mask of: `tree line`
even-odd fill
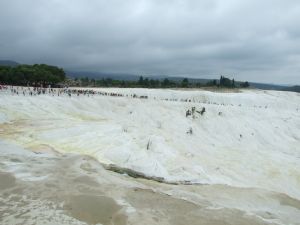
[[[9,85],[32,86],[45,86],[50,85],[54,86],[61,82],[65,82],[66,76],[64,70],[55,66],[52,66],[44,64],[37,64],[33,65],[19,65],[15,67],[5,66],[0,66],[0,83]]]
[[[93,79],[95,78],[89,79],[88,77],[82,78],[75,78],[75,83],[79,86],[85,86],[104,87],[115,87],[134,88],[138,87],[143,88],[165,88],[180,87],[179,83],[177,82],[172,81],[166,78],[167,79],[162,80],[145,78],[142,76],[137,80],[129,80],[131,81],[120,80],[108,78],[98,79]],[[186,86],[184,81],[182,86]],[[188,82],[186,78],[187,84]]]
[[[82,86],[105,87],[115,87],[134,88],[138,87],[143,88],[195,88],[208,87],[229,88],[246,88],[250,86],[248,82],[237,82],[233,79],[231,80],[223,76],[221,76],[219,80],[213,80],[205,83],[195,82],[191,82],[186,78],[181,79],[183,80],[176,81],[166,78],[161,80],[148,78],[146,77],[140,76],[138,80],[134,81],[129,81],[113,79],[109,78],[95,79],[93,78],[91,79],[87,77],[83,78],[75,78],[73,85],[78,86]]]
[[[66,75],[63,69],[57,67],[44,64],[36,64],[32,65],[19,65],[14,67],[10,66],[0,66],[0,84],[27,86],[41,86],[45,87],[49,85],[56,87],[59,83],[62,86],[81,86],[104,87],[115,87],[134,88],[138,87],[145,88],[194,88],[209,87],[232,88],[245,88],[249,87],[249,82],[237,82],[233,79],[231,80],[223,76],[221,76],[219,80],[212,80],[206,83],[196,82],[190,82],[188,78],[184,78],[181,80],[174,80],[166,78],[161,80],[140,76],[138,80],[126,81],[109,78],[103,79],[91,79],[87,77],[83,78],[66,78]]]

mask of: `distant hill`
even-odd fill
[[[300,86],[299,85],[295,85],[297,86],[287,87],[282,90],[286,91],[289,91],[296,92],[300,93]]]
[[[139,79],[139,76],[131,74],[115,73],[106,73],[100,72],[82,71],[65,71],[67,76],[74,78],[82,78],[86,77],[96,79],[102,79],[109,78],[119,80],[131,81],[135,81]]]
[[[14,61],[6,60],[0,60],[0,66],[10,66],[14,67],[19,65],[20,64]]]
[[[263,83],[249,82],[250,86],[251,87],[264,90],[283,90],[289,86],[284,85],[270,84]]]
[[[136,81],[139,79],[140,75],[121,73],[106,73],[100,72],[80,71],[66,71],[67,76],[75,78],[81,78],[85,77],[97,79],[104,79],[109,78],[117,80],[132,81]],[[263,83],[249,82],[250,86],[250,87],[259,89],[264,90],[272,90],[287,91],[300,92],[300,86],[291,86],[283,85],[271,84]],[[153,75],[149,76],[143,75],[144,78],[159,80],[161,81],[166,78],[170,80],[171,81],[180,82],[186,77],[182,76],[178,77],[173,76],[159,75]],[[219,82],[219,79],[210,79],[200,78],[202,79],[194,78],[189,78],[187,77],[190,83],[198,83],[205,84],[211,81],[216,80]],[[243,83],[240,81],[235,81],[237,85]]]
[[[215,79],[208,79],[200,78],[196,78],[180,77],[164,77],[167,78],[172,81],[174,81],[181,82],[184,78],[188,78],[188,81],[191,83],[198,83],[205,84]]]
[[[100,72],[80,71],[66,71],[67,76],[74,78],[81,78],[85,77],[97,79],[102,79],[109,78],[118,80],[131,81],[136,81],[139,79],[141,75],[129,74],[124,73],[106,73]],[[142,75],[145,78],[157,80],[163,80],[166,78],[170,80],[171,81],[181,82],[185,77],[182,76],[178,77],[162,75],[152,75],[146,76],[148,75]],[[188,78],[189,82],[192,83],[200,83],[204,84],[208,82],[214,80],[212,79],[206,79]]]

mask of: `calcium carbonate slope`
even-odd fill
[[[53,96],[48,95],[36,96],[13,96],[7,92],[1,92],[0,107],[1,137],[11,139],[27,147],[32,147],[46,145],[62,152],[70,152],[91,155],[103,163],[112,164],[142,172],[150,176],[162,177],[169,181],[188,181],[197,183],[214,184],[218,183],[242,187],[254,187],[284,193],[294,197],[300,199],[300,98],[299,94],[288,92],[264,91],[257,91],[251,90],[240,93],[217,93],[205,91],[172,90],[128,89],[96,89],[108,92],[122,93],[126,97],[92,96]],[[205,106],[206,111],[202,116],[195,112],[195,118],[186,117],[186,111],[194,106],[198,112]],[[131,98],[132,94],[148,96],[148,99]]]

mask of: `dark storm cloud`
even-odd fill
[[[223,74],[234,75],[236,79],[285,83],[300,82],[300,30],[298,24],[300,20],[300,2],[293,0],[280,1],[276,0],[269,0],[261,1],[257,0],[247,1],[229,0],[225,1],[215,0],[96,0],[86,1],[82,0],[1,0],[0,5],[0,59],[12,59],[25,63],[45,63],[59,65],[69,69],[75,69],[114,72],[146,74],[186,75],[192,77],[214,77]]]

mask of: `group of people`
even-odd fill
[[[55,88],[47,87],[49,88],[39,87],[32,87],[12,86],[8,86],[0,85],[0,90],[9,91],[14,95],[33,96],[43,95],[60,96],[70,96],[68,97],[76,96],[86,96],[88,97],[98,95],[104,96],[121,97],[130,97],[135,98],[148,99],[148,96],[143,95],[139,96],[135,94],[128,94],[124,95],[119,93],[111,92],[98,91],[90,89],[86,89],[64,88]]]
[[[147,99],[150,98],[146,95],[128,94],[123,94],[112,92],[98,91],[90,89],[86,89],[66,88],[68,87],[62,88],[55,88],[47,87],[49,88],[41,87],[33,87],[11,86],[2,86],[4,85],[0,86],[0,90],[10,90],[12,94],[18,95],[29,96],[45,95],[60,96],[70,96],[68,97],[77,96],[86,96],[88,97],[98,95],[106,96],[119,97],[126,97],[143,99]],[[166,98],[162,99],[158,99],[160,100],[169,101],[173,101],[178,102],[176,101],[185,102],[195,102],[195,100],[189,99],[171,99]],[[154,97],[153,99],[155,100],[158,98]],[[198,102],[201,103],[203,102]]]
[[[202,116],[206,111],[205,107],[202,107],[201,111],[196,110],[196,107],[192,107],[191,110],[189,108],[186,112],[186,117],[191,116],[194,118],[195,118],[195,112],[196,112]]]
[[[30,87],[12,86],[0,85],[0,91],[3,90],[5,91],[10,90],[11,93],[15,95],[32,96],[42,95],[61,96],[70,96],[68,97],[77,96],[86,96],[88,97],[98,95],[104,96],[121,97],[127,97],[134,98],[146,99],[150,98],[146,95],[128,94],[124,94],[113,92],[98,91],[91,89],[86,89],[66,88],[68,87],[62,88],[55,88],[47,87],[49,88],[41,87]],[[206,101],[198,101],[193,98],[193,99],[186,98],[182,99],[172,98],[167,98],[161,99],[158,100],[181,102],[189,102],[213,105],[234,106],[233,104],[218,103],[214,102]],[[268,106],[258,106],[254,105],[253,108],[268,108]],[[189,110],[185,116],[193,115],[192,110]],[[202,116],[204,112],[201,110],[202,111],[199,112]],[[154,97],[153,99],[155,100],[158,98]],[[240,107],[243,105],[239,104],[238,106]],[[296,110],[299,111],[298,107]]]

